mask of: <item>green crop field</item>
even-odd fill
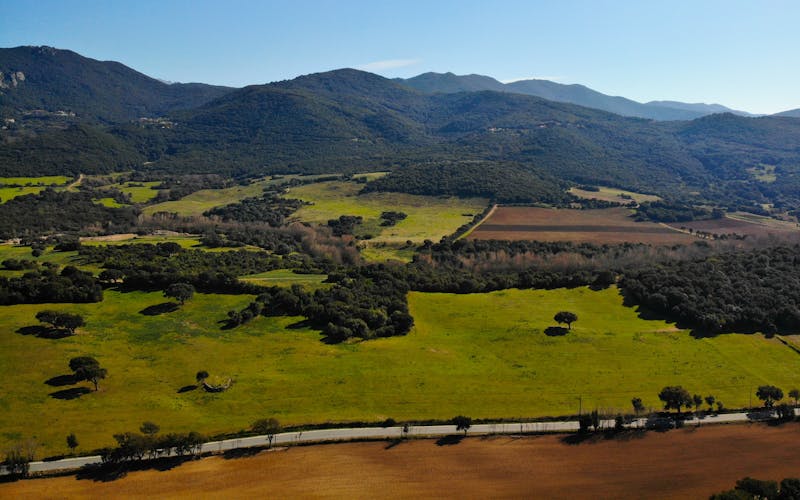
[[[301,327],[287,328],[301,318],[260,318],[230,331],[221,328],[227,310],[243,308],[252,297],[198,294],[177,311],[154,316],[139,312],[165,301],[160,293],[106,291],[105,300],[99,304],[6,306],[2,308],[0,375],[6,384],[0,398],[0,449],[20,438],[35,436],[44,455],[66,452],[64,437],[74,431],[85,450],[112,443],[111,434],[136,429],[146,419],[160,424],[163,432],[195,430],[211,434],[245,429],[257,418],[273,416],[285,424],[362,420],[448,418],[460,413],[482,418],[527,417],[576,413],[580,396],[584,409],[609,408],[629,409],[631,397],[641,396],[647,406],[658,406],[657,393],[663,385],[680,384],[701,395],[714,394],[729,407],[746,405],[755,386],[769,382],[786,389],[800,385],[800,357],[788,347],[758,335],[728,335],[699,340],[665,322],[640,319],[633,309],[625,308],[615,287],[597,292],[582,288],[570,290],[534,291],[511,290],[471,295],[411,293],[408,300],[417,324],[408,336],[328,346],[316,331]],[[98,393],[90,392],[71,400],[49,396],[74,386],[47,386],[46,380],[68,373],[67,360],[76,355],[94,355],[109,372]],[[47,339],[16,333],[19,328],[36,324],[35,313],[46,308],[81,312],[88,323],[75,337]],[[215,395],[197,390],[178,393],[182,387],[193,384],[196,370],[236,380],[229,391]],[[566,336],[550,337],[543,332],[552,325],[555,311],[572,310],[580,317]]]
[[[364,217],[364,224],[356,229],[358,234],[374,236],[366,244],[365,257],[377,260],[392,258],[409,261],[412,251],[404,246],[408,239],[417,245],[427,239],[438,241],[444,236],[452,233],[462,225],[471,221],[474,215],[481,212],[487,206],[488,200],[477,198],[463,199],[452,197],[440,197],[422,196],[399,193],[371,193],[359,195],[362,185],[352,182],[331,181],[292,187],[286,197],[297,198],[314,204],[300,208],[293,216],[298,220],[323,224],[342,215],[355,215]],[[399,211],[408,214],[407,218],[390,227],[380,227],[380,214],[384,211]]]

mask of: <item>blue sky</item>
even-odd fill
[[[600,91],[641,101],[664,99],[692,102],[716,102],[751,112],[768,113],[800,107],[800,28],[800,2],[795,0],[657,1],[560,0],[546,1],[436,1],[260,0],[195,1],[0,0],[0,46],[43,45],[67,48],[96,59],[119,61],[148,75],[172,81],[192,81],[237,86],[287,79],[303,74],[352,66],[390,77],[408,77],[427,71],[486,74],[503,81],[536,77],[567,83],[581,83]]]

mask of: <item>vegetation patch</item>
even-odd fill
[[[629,413],[631,397],[641,397],[646,407],[661,408],[657,395],[662,386],[681,384],[703,394],[713,394],[729,408],[748,404],[752,389],[768,381],[782,387],[800,386],[800,356],[781,343],[755,335],[730,335],[699,340],[665,322],[641,319],[633,309],[622,306],[622,298],[614,288],[598,292],[580,288],[545,291],[512,290],[468,295],[410,293],[407,301],[416,324],[408,336],[333,345],[322,342],[320,332],[303,327],[298,317],[259,317],[234,329],[223,329],[229,310],[240,310],[253,300],[252,296],[197,294],[175,311],[153,316],[138,314],[142,309],[165,302],[161,293],[107,291],[101,303],[46,307],[80,314],[86,321],[77,334],[56,340],[16,334],[19,328],[37,323],[36,314],[45,307],[34,305],[3,306],[0,359],[0,377],[13,381],[0,396],[0,406],[14,409],[3,422],[0,446],[4,449],[18,436],[37,436],[43,454],[65,453],[65,436],[74,431],[84,450],[113,444],[111,434],[137,428],[146,419],[158,423],[164,432],[199,431],[210,435],[246,428],[263,415],[273,415],[286,425],[339,421],[381,421],[391,416],[399,421],[430,418],[447,419],[460,413],[475,418],[545,416],[577,413],[579,396],[584,408],[615,408]],[[70,401],[49,397],[54,388],[44,382],[65,373],[69,358],[93,356],[108,373],[98,389]],[[194,383],[198,369],[235,379],[235,388],[219,394],[197,391],[177,392]],[[552,316],[565,309],[580,317],[566,336],[548,337],[543,330],[557,325]]]
[[[580,198],[598,200],[614,203],[627,204],[631,202],[640,203],[658,201],[662,198],[656,195],[644,194],[615,188],[600,186],[584,186],[580,187],[574,187],[569,189],[569,193]]]
[[[402,251],[408,240],[417,245],[427,239],[437,241],[472,220],[473,216],[483,210],[487,203],[487,199],[422,196],[400,193],[375,193],[359,194],[362,186],[354,182],[333,181],[311,184],[290,188],[287,196],[311,203],[302,207],[292,216],[298,220],[322,224],[345,215],[362,217],[363,221],[356,231],[356,235],[363,238],[370,237],[364,244],[369,250],[364,255],[378,258],[391,256],[403,260],[408,259],[408,253]],[[381,216],[384,212],[405,213],[407,217],[390,226],[384,225]],[[379,246],[381,250],[372,250]]]

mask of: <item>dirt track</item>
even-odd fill
[[[800,423],[773,427],[754,424],[685,429],[663,433],[631,434],[625,439],[595,439],[576,444],[564,443],[564,436],[472,438],[453,444],[437,445],[435,440],[419,440],[391,446],[381,442],[310,446],[263,452],[251,457],[230,459],[217,457],[186,463],[168,471],[149,470],[129,473],[125,478],[107,482],[69,477],[0,484],[0,498],[158,497],[163,498],[241,498],[266,497],[289,498],[330,497],[344,498],[453,497],[614,498],[706,498],[712,493],[732,487],[737,479],[747,476],[776,480],[800,475],[800,451],[797,444]]]

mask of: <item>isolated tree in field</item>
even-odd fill
[[[569,329],[571,329],[571,323],[575,322],[578,318],[576,314],[568,311],[561,311],[555,314],[554,319],[558,324],[567,324]]]
[[[765,408],[771,408],[775,401],[782,399],[784,395],[782,390],[776,386],[768,385],[762,385],[764,386],[759,386],[756,392],[757,397],[764,402]]]
[[[799,405],[798,404],[798,400],[800,400],[800,391],[796,388],[792,388],[788,393],[789,397],[793,398],[795,402],[795,406]]]
[[[36,313],[36,319],[43,323],[49,324],[54,328],[66,330],[71,334],[74,334],[76,329],[85,325],[83,317],[77,314],[68,313],[49,310],[44,310]]]
[[[107,375],[107,370],[101,367],[96,359],[86,356],[72,358],[69,362],[69,367],[74,373],[75,378],[80,381],[81,380],[89,381],[93,383],[96,391],[99,389],[99,379],[105,379]]]
[[[204,370],[203,370],[196,372],[196,380],[198,384],[202,384],[209,376],[208,372]]]
[[[709,411],[712,411],[715,402],[715,398],[713,395],[709,395],[705,397],[705,401],[709,408]]]
[[[139,430],[143,434],[150,436],[155,434],[160,431],[160,427],[155,423],[150,421],[146,421],[141,425]]]
[[[631,401],[634,411],[637,416],[645,410],[644,406],[640,397],[634,397]]]
[[[664,406],[665,410],[676,409],[680,413],[683,406],[689,407],[693,403],[693,399],[689,392],[681,386],[665,386],[658,395],[659,399],[664,402]]]
[[[78,441],[74,433],[70,433],[66,438],[66,442],[68,447],[70,451],[73,455],[75,450],[79,445]]]
[[[195,289],[191,284],[185,283],[174,283],[169,285],[164,292],[165,297],[177,299],[181,305],[182,305],[194,295]]]
[[[451,423],[456,426],[456,431],[462,431],[463,429],[465,436],[471,425],[472,421],[471,417],[470,417],[460,415],[455,417],[451,421]]]
[[[274,418],[269,418],[267,419],[259,419],[252,424],[251,429],[258,434],[267,436],[270,448],[276,434],[282,430],[279,421]]]

